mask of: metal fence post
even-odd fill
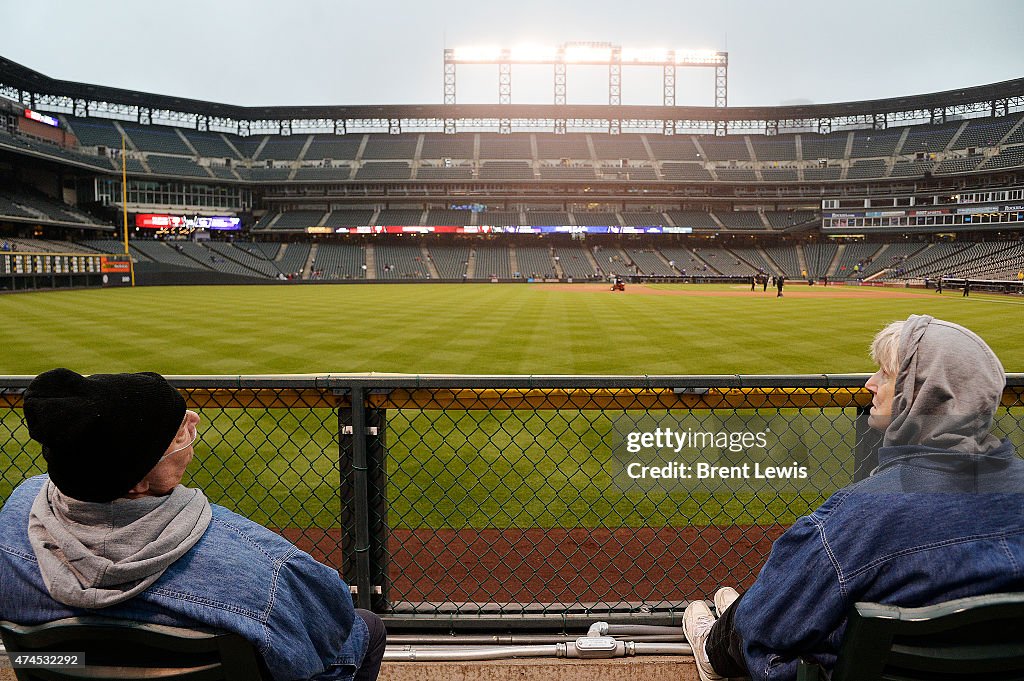
[[[388,569],[389,557],[388,543],[389,535],[387,486],[387,455],[386,428],[387,422],[385,409],[366,409],[367,435],[366,439],[367,485],[370,575],[373,590],[370,601],[374,612],[386,612],[390,610]]]
[[[346,580],[355,591],[353,600],[356,606],[370,609],[373,590],[371,584],[367,463],[367,453],[364,390],[359,384],[349,388],[350,408],[339,407],[338,417],[343,573]]]

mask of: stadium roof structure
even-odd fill
[[[458,128],[478,130],[490,126],[499,131],[499,121],[514,119],[519,126],[564,132],[575,124],[605,127],[613,134],[627,127],[662,130],[667,135],[683,130],[704,129],[723,135],[727,129],[760,130],[769,135],[799,129],[815,128],[822,133],[843,125],[883,129],[893,122],[915,120],[941,124],[949,117],[968,114],[1001,115],[1024,108],[1024,78],[937,93],[864,101],[809,105],[765,107],[725,107],[593,105],[447,104],[397,105],[240,106],[55,79],[0,56],[0,95],[34,109],[84,116],[118,118],[146,124],[159,122],[202,130],[230,131],[243,135],[259,133],[291,134],[292,129],[344,133],[353,128],[399,134],[403,126],[452,132]]]

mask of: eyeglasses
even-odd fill
[[[197,428],[197,421],[190,420],[189,417],[193,412],[187,410],[181,426],[178,428],[185,427],[191,430],[191,437],[189,443],[172,451],[166,453],[157,461],[159,462],[174,454],[189,448],[193,446],[198,441],[199,435]]]

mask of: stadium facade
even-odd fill
[[[49,274],[99,273],[101,254],[121,253],[122,163],[126,171],[131,254],[144,281],[389,280],[393,281],[574,279],[748,277],[761,272],[810,279],[923,282],[938,277],[1017,282],[1024,266],[1024,79],[947,92],[871,101],[784,107],[724,107],[528,105],[332,106],[243,107],[57,80],[0,57],[0,273],[7,287],[45,285]]]

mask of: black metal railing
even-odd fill
[[[879,437],[867,424],[871,397],[863,375],[582,377],[353,375],[303,376],[170,377],[202,417],[200,442],[184,483],[203,488],[210,499],[277,531],[344,575],[358,605],[379,611],[394,628],[559,627],[582,618],[677,623],[687,601],[708,596],[720,584],[749,587],[776,537],[798,517],[819,506],[831,493],[871,472]],[[0,377],[1,502],[23,479],[46,471],[39,446],[28,437],[20,398],[31,377]],[[1024,450],[1024,374],[1010,375],[995,430]]]

